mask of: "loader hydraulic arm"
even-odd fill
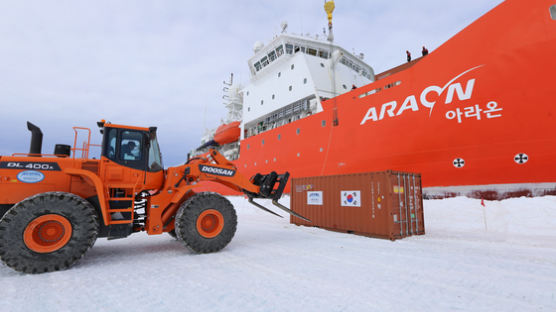
[[[294,216],[310,222],[311,221],[285,207],[278,202],[281,197],[289,178],[289,173],[279,174],[272,172],[266,175],[258,174],[249,179],[239,172],[233,163],[229,161],[216,150],[210,149],[207,153],[191,159],[184,165],[182,176],[174,186],[178,188],[180,184],[189,184],[193,182],[208,181],[216,182],[227,186],[237,191],[242,192],[247,195],[250,203],[263,210],[278,216],[280,216],[254,201],[255,198],[271,199],[273,204],[282,210]]]

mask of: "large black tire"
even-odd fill
[[[0,204],[0,220],[6,212],[12,207],[14,206],[12,205],[6,205]]]
[[[204,192],[193,196],[182,204],[176,216],[175,225],[175,229],[178,239],[182,241],[186,246],[190,250],[197,253],[207,253],[219,251],[225,247],[232,239],[235,234],[237,226],[237,218],[236,213],[232,205],[227,199],[216,193]]]
[[[99,223],[95,208],[88,202],[82,198],[73,194],[60,192],[47,192],[30,197],[20,202],[10,209],[0,221],[0,259],[8,266],[17,271],[28,273],[41,273],[67,269],[83,256],[94,244],[98,235]],[[48,250],[37,251],[37,245]],[[54,232],[54,236],[48,236]],[[61,246],[47,244],[57,244]],[[56,229],[60,230],[57,234]],[[60,239],[63,235],[64,239]]]

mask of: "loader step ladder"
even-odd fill
[[[111,185],[108,192],[108,201],[109,205],[108,212],[109,218],[110,216],[109,224],[113,225],[118,224],[132,224],[134,219],[136,185],[123,185]]]

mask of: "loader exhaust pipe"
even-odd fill
[[[31,157],[41,157],[40,155],[42,150],[42,146],[43,134],[40,128],[28,121],[27,122],[27,127],[30,132],[31,130],[31,137],[30,148],[29,153]]]

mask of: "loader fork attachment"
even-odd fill
[[[296,217],[311,223],[310,220],[300,215],[288,208],[278,202],[281,197],[289,178],[289,172],[279,175],[274,171],[266,175],[257,174],[251,178],[252,183],[260,187],[259,193],[257,194],[249,192],[245,192],[248,197],[248,202],[259,208],[276,216],[283,217],[261,205],[253,200],[255,198],[271,199],[273,204],[280,209]]]

